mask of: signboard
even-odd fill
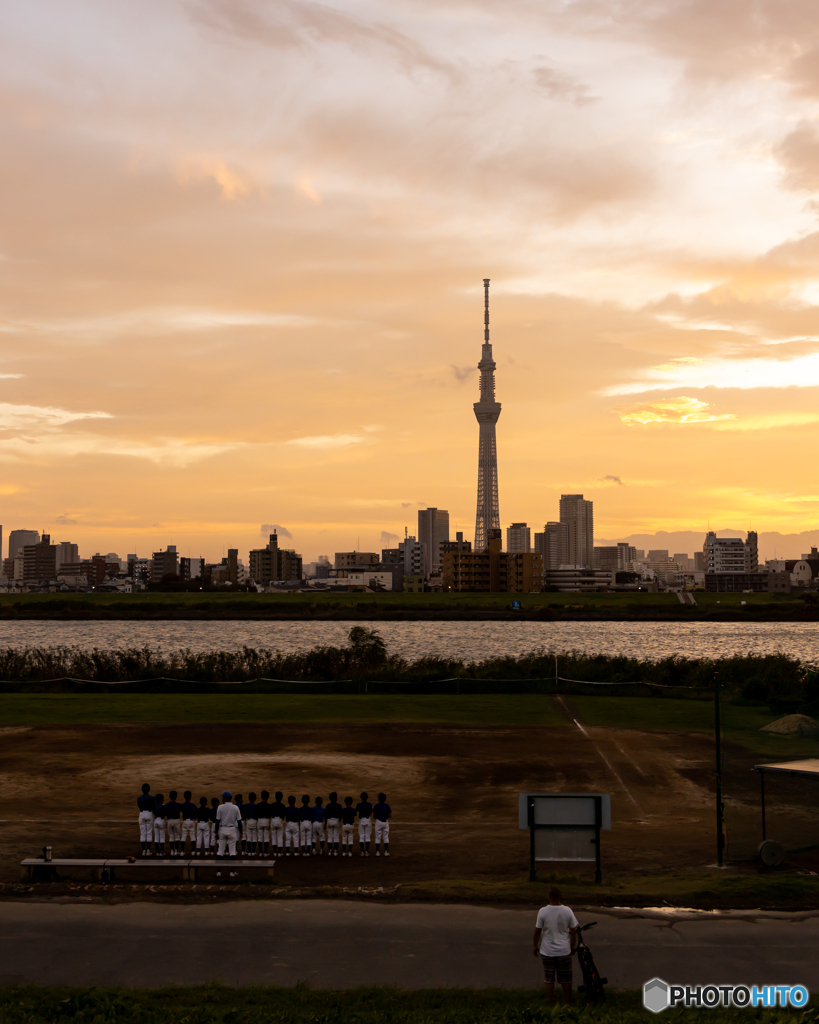
[[[535,810],[535,824],[564,825],[594,825],[594,801],[589,798],[601,797],[601,830],[611,830],[611,798],[609,793],[596,793],[519,793],[519,829],[529,830],[528,807],[528,799],[533,797]]]
[[[519,793],[519,828],[530,830],[530,880],[536,877],[535,865],[537,861],[595,862],[595,881],[601,882],[600,831],[611,829],[611,810],[610,793]]]

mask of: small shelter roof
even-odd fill
[[[754,766],[754,770],[763,773],[776,773],[805,776],[813,776],[819,779],[819,758],[807,758],[805,759],[784,762],[758,765]]]

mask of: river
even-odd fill
[[[590,654],[619,654],[646,660],[674,655],[711,658],[751,653],[769,654],[781,651],[812,663],[819,652],[819,623],[743,623],[566,622],[381,622],[355,624],[378,629],[392,653],[410,660],[433,655],[465,661],[477,661],[496,656],[518,656],[543,647],[558,652],[576,650]],[[146,646],[166,654],[186,647],[196,652],[212,650],[235,650],[244,647],[275,649],[287,654],[320,645],[344,645],[352,623],[319,621],[114,621],[62,622],[29,620],[25,621],[0,621],[0,647],[41,647],[70,646],[107,649]]]

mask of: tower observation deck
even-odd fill
[[[501,411],[501,405],[495,398],[495,364],[489,337],[489,289],[490,279],[484,279],[485,310],[484,315],[484,339],[480,361],[478,365],[480,372],[480,400],[472,405],[479,425],[479,451],[476,519],[474,551],[484,551],[487,546],[488,530],[500,528],[496,432],[495,426]]]

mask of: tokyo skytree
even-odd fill
[[[495,426],[501,411],[501,404],[495,400],[495,364],[489,337],[489,289],[490,279],[484,279],[485,304],[484,321],[484,338],[481,359],[478,365],[480,372],[480,399],[473,407],[479,426],[479,452],[476,519],[474,550],[480,552],[487,548],[488,530],[500,528],[499,509],[497,451]]]

